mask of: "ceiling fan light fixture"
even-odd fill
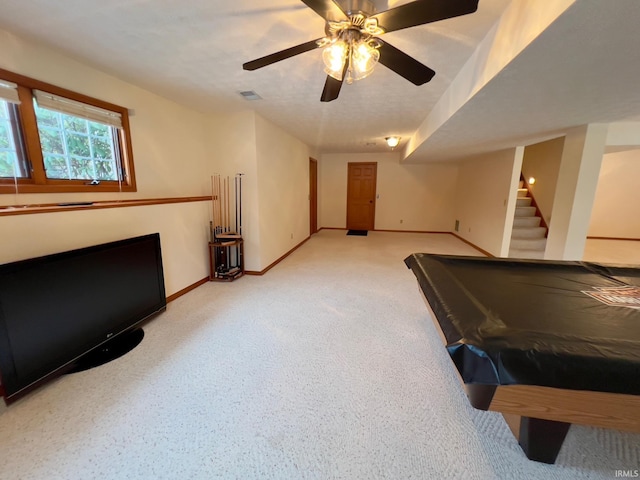
[[[339,39],[333,42],[323,50],[323,58],[326,73],[337,80],[342,81],[345,62],[348,62],[347,75],[346,79],[349,84],[355,81],[365,78],[371,74],[380,57],[378,49],[380,45],[376,40],[369,37],[356,39],[350,38],[345,40]]]
[[[390,148],[394,148],[398,145],[400,141],[400,137],[394,136],[388,136],[390,137],[385,137],[387,144]]]
[[[375,0],[301,0],[304,4],[325,20],[325,37],[300,44],[242,64],[244,70],[252,71],[318,48],[323,50],[323,60],[327,76],[320,100],[325,103],[337,100],[344,81],[348,84],[369,76],[381,57],[384,66],[417,86],[428,82],[435,76],[435,71],[388,43],[378,39],[378,35],[473,13],[478,9],[478,0],[416,0],[381,11]]]
[[[379,51],[373,46],[371,42],[365,41],[361,41],[354,45],[351,51],[351,73],[354,80],[359,80],[364,78],[371,74],[376,64],[378,63],[380,55]]]
[[[342,40],[337,40],[325,48],[323,52],[323,59],[325,66],[325,73],[326,73],[337,80],[342,80],[343,70],[344,64],[347,59],[347,54],[349,50],[347,43]]]

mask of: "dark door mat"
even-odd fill
[[[368,232],[367,230],[348,230],[347,235],[362,236],[367,236]]]

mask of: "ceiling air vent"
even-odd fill
[[[239,92],[241,96],[245,98],[245,100],[252,101],[263,99],[256,92],[252,91],[241,91],[243,92]]]

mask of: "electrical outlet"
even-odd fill
[[[291,239],[293,239],[293,233],[291,233]]]
[[[459,220],[455,220],[455,231],[459,231],[460,223],[460,221]]]
[[[400,219],[400,224],[404,223],[403,222],[403,219]]]

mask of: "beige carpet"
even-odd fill
[[[470,408],[420,297],[414,277],[401,261],[413,251],[475,255],[476,251],[449,235],[371,233],[366,237],[346,236],[344,231],[322,231],[263,277],[244,277],[231,284],[208,283],[170,304],[168,311],[146,326],[146,339],[133,351],[108,365],[58,379],[0,414],[0,479],[9,479],[411,479],[613,479],[617,470],[639,468],[640,436],[593,428],[572,427],[555,466],[527,461],[500,415]]]

